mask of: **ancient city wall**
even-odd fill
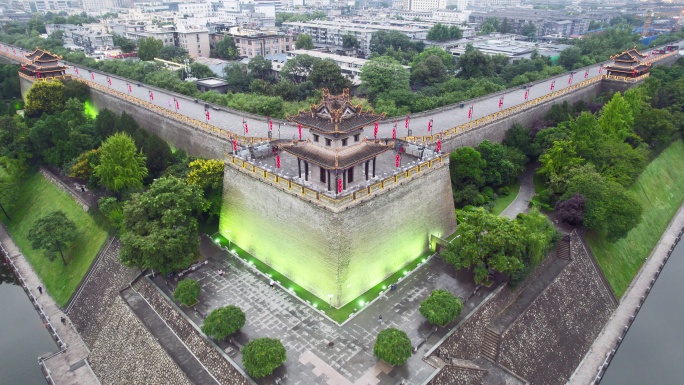
[[[222,234],[261,260],[324,300],[333,293],[333,305],[341,307],[428,250],[430,235],[443,236],[455,230],[454,206],[447,162],[408,181],[402,185],[338,213],[322,208],[299,197],[285,193],[232,167],[226,166],[224,182],[223,207],[221,214],[220,229]]]

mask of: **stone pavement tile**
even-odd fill
[[[373,346],[377,332],[389,327],[395,327],[407,332],[412,339],[417,341],[430,331],[417,310],[420,302],[434,289],[447,289],[464,298],[469,298],[474,290],[473,278],[466,272],[456,271],[435,257],[400,284],[397,291],[387,293],[386,297],[375,302],[342,327],[332,323],[322,317],[315,311],[281,289],[270,290],[266,279],[256,274],[242,263],[219,249],[208,239],[203,239],[200,250],[208,257],[209,264],[189,274],[191,278],[198,279],[203,286],[198,307],[206,314],[218,307],[233,304],[245,310],[248,322],[234,339],[242,344],[252,339],[262,337],[280,338],[286,347],[288,358],[277,378],[285,385],[305,384],[311,385],[314,378],[317,383],[324,380],[327,385],[345,381],[353,385],[376,366],[378,361],[373,355]],[[419,384],[433,372],[434,368],[422,360],[422,354],[415,354],[409,360],[410,373],[398,367],[390,369],[389,374],[408,379],[408,383]],[[312,356],[317,357],[330,372],[318,375],[321,365],[311,368]],[[202,324],[202,317],[190,311],[187,315],[198,325]],[[169,294],[170,290],[163,282],[163,277],[157,277],[155,283]],[[449,330],[441,329],[429,339],[436,341]],[[255,381],[259,384],[271,384],[276,380],[270,377]],[[208,285],[204,288],[205,282],[221,283],[221,291]],[[298,359],[308,352],[311,359],[303,363]],[[228,272],[224,277],[217,277],[218,268]],[[219,346],[226,348],[232,344],[220,340]],[[233,358],[237,363],[241,362],[239,353]],[[378,322],[379,314],[383,314],[383,323]],[[333,342],[335,346],[329,347],[328,342]]]

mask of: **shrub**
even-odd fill
[[[450,292],[446,290],[434,290],[427,299],[421,302],[419,310],[421,315],[426,318],[429,323],[443,326],[452,321],[459,316],[463,308],[463,304],[461,300]]]
[[[492,194],[494,193],[493,188],[489,186],[486,186],[482,188],[481,192],[487,200],[491,198]]]
[[[248,374],[253,377],[258,378],[266,376],[270,374],[277,368],[286,362],[286,351],[279,339],[262,338],[250,341],[242,350],[243,355],[242,360],[243,364]]]
[[[391,365],[403,365],[412,354],[412,347],[411,342],[406,333],[400,330],[393,328],[389,328],[378,333],[374,347],[374,355],[380,359]]]
[[[510,194],[510,188],[507,186],[503,186],[498,189],[497,192],[499,196],[505,196]]]
[[[554,210],[556,213],[558,219],[571,225],[576,226],[581,224],[584,218],[584,214],[586,199],[580,194],[576,193],[566,201],[558,201]]]
[[[239,307],[230,305],[229,306],[213,310],[205,320],[201,329],[206,334],[212,336],[217,339],[221,340],[241,329],[245,323],[245,314]]]
[[[200,285],[197,281],[187,278],[181,281],[180,281],[174,292],[174,299],[182,304],[188,306],[192,305],[197,302],[198,297],[200,293]]]

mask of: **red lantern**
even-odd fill
[[[410,116],[407,116],[405,120],[405,128],[407,128],[408,130],[409,124],[409,120]]]
[[[273,128],[273,124],[272,120],[269,119],[269,129],[271,132]]]
[[[504,95],[503,97],[503,94],[500,98],[498,105],[499,108],[502,108],[503,104]]]
[[[550,90],[553,91],[555,87],[555,80],[553,80],[550,85]]]
[[[276,168],[281,168],[281,162],[279,154],[278,156],[277,154],[275,158],[276,160]]]
[[[245,132],[246,133],[250,132],[248,130],[248,124],[246,123],[244,124]]]
[[[338,179],[337,183],[338,187],[338,193],[342,193],[343,189],[343,181],[342,179]]]
[[[529,90],[526,90],[524,95],[524,99],[527,100],[529,95]]]
[[[232,143],[233,145],[233,149],[235,153],[238,149],[238,147],[236,139],[233,139]]]
[[[210,119],[210,114],[209,110],[205,110],[205,113],[207,121],[211,120]]]
[[[77,68],[75,68],[75,73],[78,74],[79,74],[79,69]]]
[[[150,91],[150,98],[153,102],[154,100],[154,96],[153,92]]]
[[[302,128],[301,124],[298,124],[298,130],[299,140],[302,140]]]
[[[436,151],[439,152],[441,151],[441,140],[438,140],[436,146]]]
[[[176,107],[176,109],[177,109],[181,108],[179,106],[179,102],[178,100],[174,98]],[[130,86],[129,87],[130,89]]]
[[[432,128],[432,118],[428,123],[428,132],[430,132]]]
[[[600,75],[602,73],[603,65],[601,64],[599,68],[599,71],[598,71]]]
[[[374,138],[377,139],[378,130],[379,126],[379,123],[377,122],[375,122],[374,129]]]
[[[392,130],[392,138],[395,139],[396,139],[396,126],[394,126]]]
[[[474,104],[472,105],[471,106],[468,111],[468,118],[471,119],[472,119],[473,109],[474,108]]]
[[[130,84],[129,83],[128,88],[129,93],[132,92],[132,88]]]
[[[584,75],[584,79],[587,79],[588,78],[589,70],[586,70]]]
[[[110,78],[107,78],[107,81],[109,85],[110,87],[112,83]]]
[[[401,163],[401,156],[402,155],[398,154],[397,153],[395,161],[396,167],[400,167]]]
[[[91,73],[91,79],[94,81],[95,80],[94,73]]]
[[[572,83],[573,75],[571,74],[568,79],[568,84],[571,84]]]

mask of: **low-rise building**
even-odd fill
[[[226,33],[230,36],[232,36],[241,56],[252,58],[256,56],[264,56],[272,54],[283,53],[294,48],[296,39],[296,35],[279,32],[272,30],[261,30],[249,29],[238,27],[233,27]]]
[[[176,33],[178,38],[178,46],[187,50],[190,57],[209,57],[210,53],[209,32],[206,28],[198,26],[190,26],[178,25]]]

